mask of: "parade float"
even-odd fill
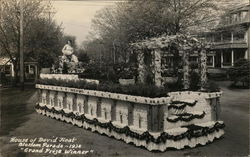
[[[150,151],[164,151],[169,148],[182,149],[188,147],[192,148],[201,145],[205,145],[223,136],[225,124],[219,120],[219,116],[221,91],[207,87],[206,68],[206,52],[208,48],[196,39],[192,37],[184,35],[177,35],[175,36],[163,36],[146,40],[131,44],[134,52],[138,57],[138,77],[135,84],[123,85],[104,83],[98,80],[94,80],[82,78],[75,74],[40,74],[40,80],[36,86],[38,89],[39,101],[35,108],[38,113],[86,129],[103,134],[128,143],[143,147]],[[182,70],[183,76],[182,80],[183,86],[179,91],[169,92],[164,85],[164,80],[161,76],[162,69],[161,56],[165,53],[175,53],[178,51],[182,57]],[[194,91],[190,90],[189,56],[193,53],[197,53],[199,57],[199,71],[200,77],[199,90]],[[147,85],[147,76],[152,76],[150,80],[152,81],[153,85]],[[145,62],[150,55],[150,62]]]

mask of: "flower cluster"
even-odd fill
[[[159,37],[156,37],[141,41],[136,43],[132,43],[131,45],[136,48],[141,49],[165,49],[173,45],[177,46],[178,47],[197,47],[201,46],[201,42],[200,42],[195,38],[191,36],[182,34],[178,34],[180,35],[173,35],[171,36],[163,35]]]
[[[98,84],[94,82],[89,82],[85,80],[79,80],[81,79],[75,80],[71,80],[55,79],[51,78],[53,79],[39,79],[38,84],[59,86],[75,88],[82,89],[95,90],[99,91],[115,93],[126,94],[130,95],[148,97],[152,98],[163,97],[167,97],[168,89],[163,87],[159,87],[152,85],[137,84],[131,85],[121,85],[117,83],[107,82],[101,82]]]

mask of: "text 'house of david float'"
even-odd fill
[[[223,92],[217,91],[205,91],[206,77],[206,55],[205,57],[206,48],[192,37],[178,35],[178,36],[155,38],[132,45],[139,57],[138,76],[137,82],[141,84],[145,84],[145,77],[147,73],[144,62],[145,53],[141,51],[145,46],[150,46],[151,56],[153,61],[150,66],[153,74],[153,80],[155,85],[161,88],[163,81],[161,78],[161,55],[164,53],[162,48],[165,46],[170,46],[173,41],[185,41],[183,42],[178,42],[181,48],[183,60],[189,56],[189,52],[196,51],[200,56],[200,62],[201,90],[197,91],[189,91],[189,75],[188,73],[189,69],[188,62],[183,63],[183,86],[186,91],[169,92],[159,96],[154,97],[150,97],[109,90],[96,80],[91,80],[80,78],[76,75],[66,74],[41,74],[41,80],[36,86],[39,92],[39,101],[35,108],[38,113],[87,129],[106,135],[125,142],[144,147],[150,151],[156,150],[159,151],[164,151],[168,148],[172,148],[181,149],[185,147],[194,147],[198,145],[204,145],[217,139],[223,136],[224,132],[224,124],[219,118],[220,98]]]

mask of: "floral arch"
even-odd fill
[[[138,62],[138,71],[139,75],[138,80],[141,83],[146,83],[146,76],[148,69],[153,75],[153,83],[157,86],[162,86],[162,79],[161,75],[162,67],[161,59],[163,54],[176,54],[183,57],[182,58],[183,82],[183,86],[186,91],[190,88],[190,78],[189,74],[190,68],[189,58],[191,53],[198,53],[198,67],[200,75],[200,84],[201,90],[204,90],[207,80],[206,52],[209,47],[202,42],[192,36],[180,34],[181,35],[175,35],[169,36],[165,35],[158,37],[152,38],[131,44],[135,53],[137,54]],[[150,68],[146,68],[147,66],[145,63],[145,56],[147,53],[151,53],[152,57]]]

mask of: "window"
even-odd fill
[[[25,66],[25,73],[29,73],[29,66]]]
[[[6,65],[5,64],[4,69],[5,74],[10,75],[11,73],[11,65]]]
[[[213,56],[207,56],[207,65],[209,66],[213,66]]]
[[[229,52],[223,52],[223,65],[226,66],[231,66],[231,61],[232,57],[231,59],[231,53]]]
[[[190,62],[194,62],[198,63],[198,57],[194,56],[190,56],[189,59]]]

